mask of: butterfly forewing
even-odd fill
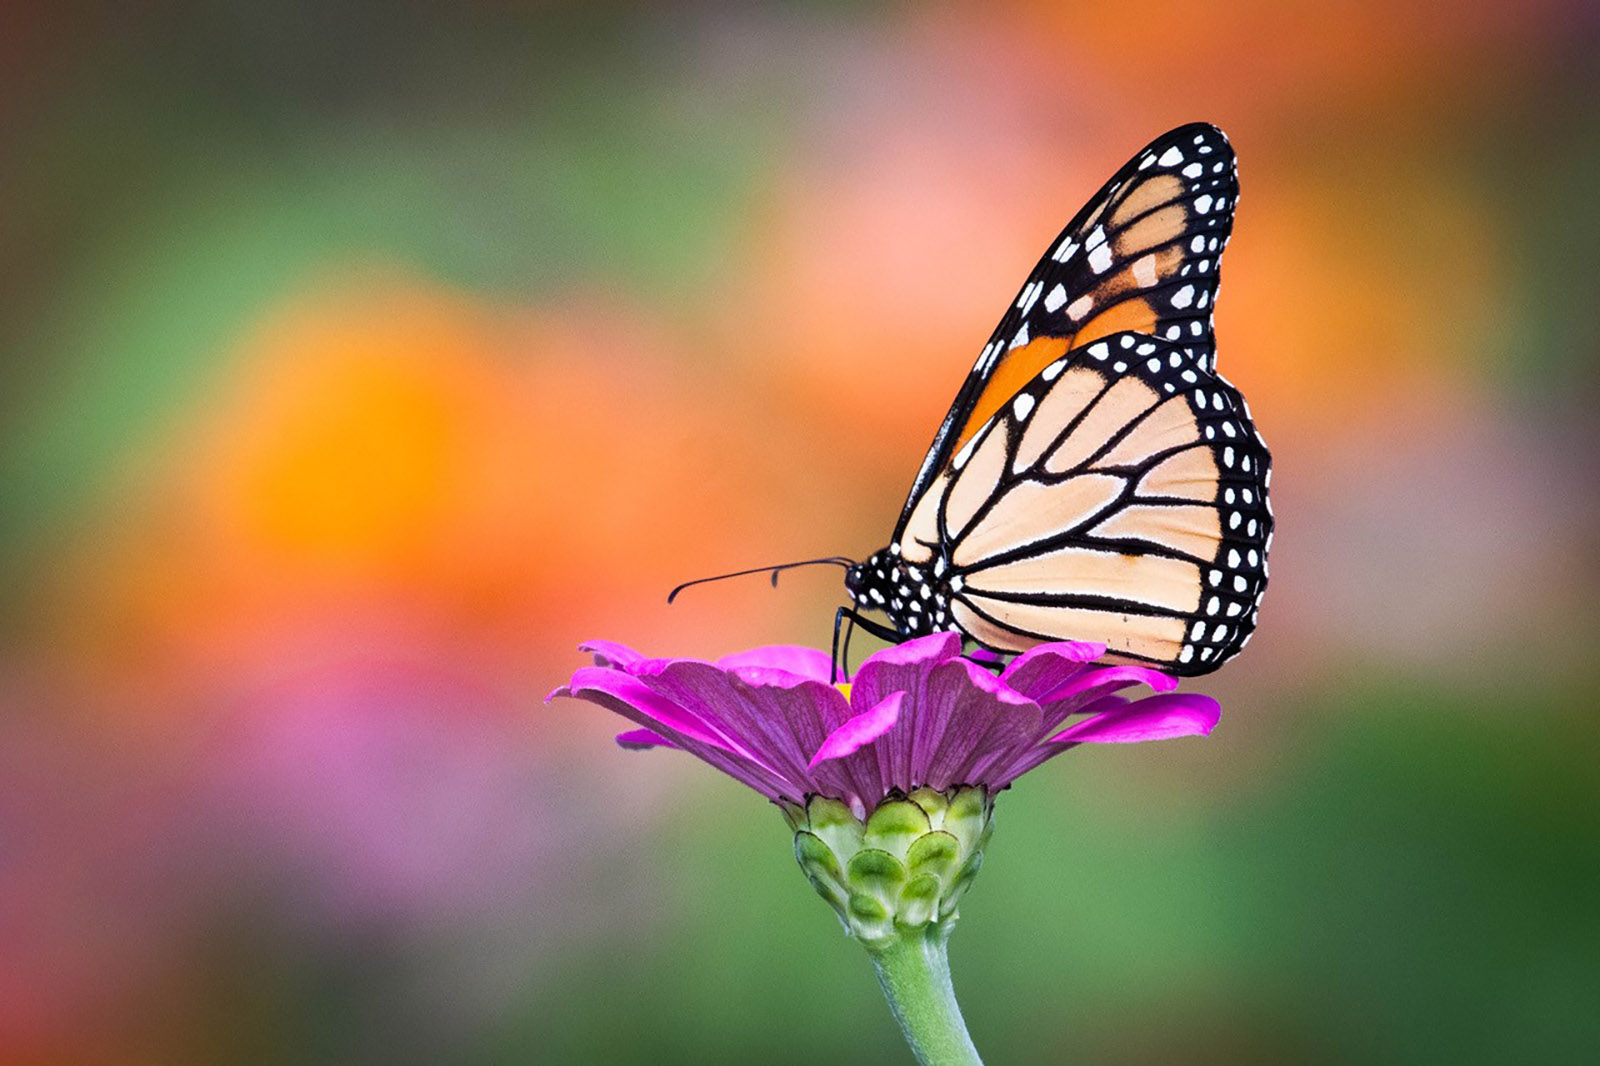
[[[1272,519],[1266,500],[1271,461],[1239,393],[1174,341],[1122,331],[1077,348],[1044,368],[973,436],[919,502],[896,543],[900,556],[913,564],[945,559],[952,620],[969,635],[997,651],[1019,651],[1042,641],[1070,638],[1103,640],[1114,657],[1157,664],[1179,673],[1205,673],[1236,653],[1252,633],[1266,578]]]
[[[1120,169],[1064,229],[1034,269],[984,348],[944,421],[913,484],[899,524],[902,531],[925,492],[989,421],[1045,368],[1070,351],[1117,332],[1145,333],[1171,342],[1207,371],[1215,367],[1211,316],[1218,282],[1219,257],[1229,238],[1238,191],[1235,158],[1227,139],[1215,126],[1198,123],[1180,127],[1155,140]]]

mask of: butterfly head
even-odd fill
[[[892,594],[894,561],[887,550],[881,550],[847,568],[844,581],[848,593],[855,604],[862,609],[885,610]]]
[[[848,592],[858,608],[886,613],[896,631],[903,637],[923,635],[948,625],[948,586],[921,567],[908,565],[893,549],[885,548],[847,569],[844,581]]]

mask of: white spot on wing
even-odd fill
[[[1024,288],[1019,296],[1016,306],[1025,314],[1030,310],[1042,290],[1043,282],[1029,282]]]
[[[1051,313],[1056,312],[1066,300],[1065,288],[1058,283],[1044,298],[1044,308]]]

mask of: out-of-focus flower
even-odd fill
[[[592,701],[631,719],[642,727],[618,736],[623,747],[672,747],[685,750],[775,801],[799,802],[814,794],[839,799],[862,819],[886,797],[925,786],[939,792],[964,783],[997,791],[1052,757],[1084,743],[1131,742],[1210,733],[1220,714],[1217,702],[1206,696],[1174,693],[1175,678],[1138,666],[1092,666],[1106,651],[1101,643],[1060,642],[1040,645],[1018,657],[998,674],[961,655],[959,634],[938,632],[869,656],[848,684],[829,684],[832,666],[826,653],[803,647],[758,648],[710,663],[691,659],[653,659],[611,642],[595,641],[583,646],[596,660],[553,694]],[[1116,692],[1143,683],[1157,694],[1132,701]]]

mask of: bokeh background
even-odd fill
[[[795,870],[781,818],[758,798],[675,753],[625,754],[597,708],[542,701],[593,635],[703,657],[775,640],[824,645],[841,590],[831,569],[705,587],[667,608],[665,589],[708,572],[880,546],[947,400],[1036,255],[1094,187],[1152,135],[1194,118],[1224,125],[1241,155],[1243,199],[1218,316],[1222,368],[1247,393],[1274,452],[1279,532],[1260,633],[1243,658],[1193,687],[1224,699],[1224,724],[1210,740],[1074,753],[1004,795],[989,866],[967,903],[952,955],[973,1035],[995,1063],[1580,1063],[1600,1051],[1600,776],[1596,775],[1597,479],[1600,19],[1584,0],[1445,4],[1139,3],[183,4],[6,4],[0,22],[0,1055],[7,1063],[839,1063],[908,1061],[863,957]]]

